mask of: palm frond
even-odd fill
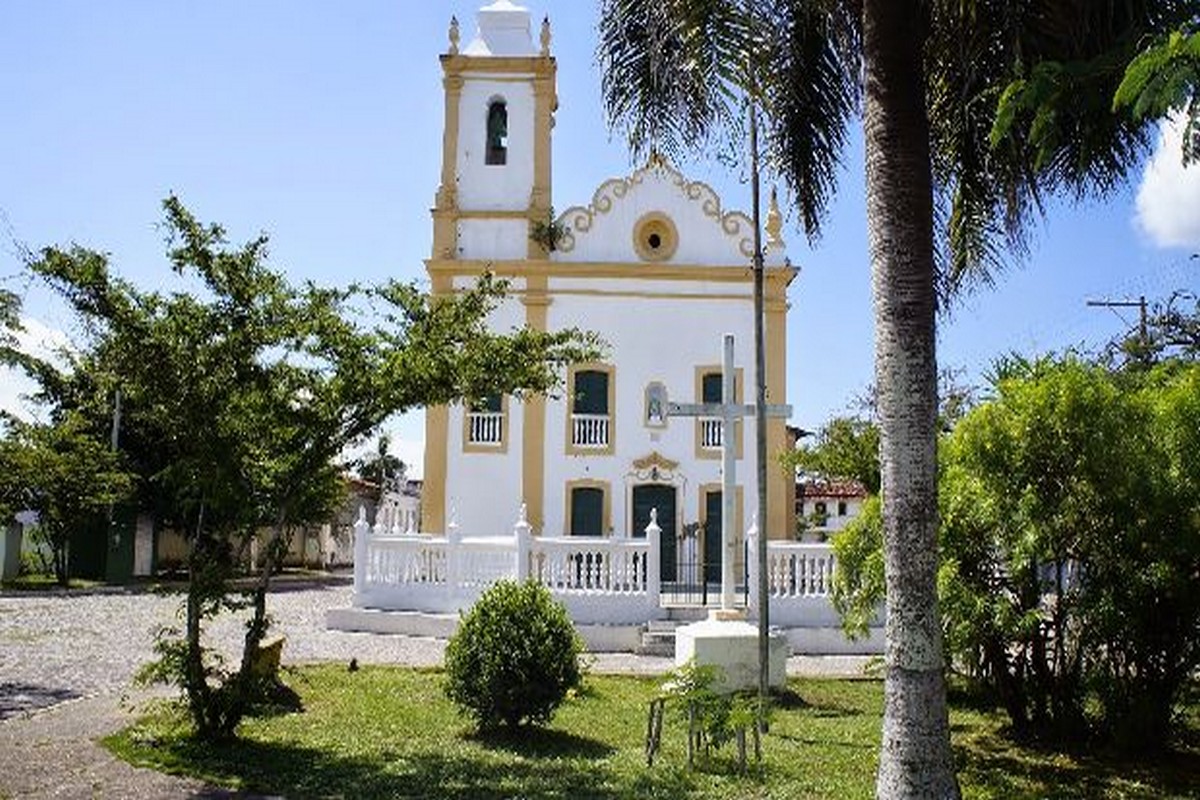
[[[767,117],[767,146],[772,168],[783,177],[797,200],[800,222],[811,241],[818,236],[825,207],[837,188],[837,173],[852,122],[859,112],[861,97],[861,54],[859,20],[846,4],[785,1],[760,3],[757,18],[764,29],[759,40],[763,58],[761,90]]]

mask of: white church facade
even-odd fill
[[[445,114],[441,181],[433,211],[434,244],[427,268],[435,295],[470,285],[486,269],[509,281],[510,295],[490,320],[498,331],[524,326],[547,331],[575,327],[597,332],[607,345],[602,362],[571,366],[561,397],[531,399],[495,398],[473,409],[462,405],[427,409],[422,530],[440,532],[453,520],[464,532],[496,531],[523,504],[535,535],[642,536],[654,507],[668,550],[694,522],[711,537],[721,524],[721,428],[718,420],[668,417],[667,402],[719,402],[722,333],[735,335],[738,401],[752,400],[753,370],[752,226],[746,214],[729,209],[709,186],[689,179],[658,157],[630,175],[605,181],[585,204],[570,207],[557,218],[561,234],[552,249],[531,237],[532,226],[548,221],[552,198],[551,130],[557,102],[548,24],[543,26],[540,46],[532,41],[529,12],[503,1],[481,9],[476,39],[443,55]],[[769,404],[786,404],[786,292],[797,271],[786,261],[777,209],[772,209],[766,259],[766,381]],[[774,537],[791,536],[794,511],[789,475],[774,468],[769,470],[767,531]],[[739,427],[736,444],[738,485],[736,530],[745,531],[756,493],[753,445]],[[788,446],[784,419],[768,420],[768,452],[776,454]]]
[[[530,236],[551,219],[552,125],[557,102],[549,23],[544,21],[535,44],[528,10],[500,0],[480,10],[478,34],[465,45],[452,22],[448,52],[442,55],[445,107],[441,176],[433,210],[433,250],[426,264],[434,295],[446,295],[471,285],[487,270],[509,282],[509,292],[488,320],[493,329],[593,330],[607,343],[601,361],[571,365],[558,397],[493,397],[477,404],[428,407],[420,526],[379,519],[370,526],[363,512],[354,528],[354,607],[329,610],[327,624],[339,629],[445,636],[488,584],[503,578],[538,581],[564,604],[591,650],[635,649],[645,645],[651,623],[670,625],[717,603],[722,577],[721,520],[730,506],[734,545],[729,548],[739,595],[751,618],[758,615],[756,586],[766,582],[771,624],[781,627],[797,652],[879,652],[881,631],[858,643],[845,640],[830,600],[835,559],[830,544],[795,541],[794,477],[772,465],[790,443],[783,418],[768,417],[768,515],[757,520],[752,417],[734,429],[731,443],[736,476],[733,503],[723,504],[723,427],[718,418],[672,416],[671,403],[694,406],[721,401],[723,339],[734,336],[734,402],[754,399],[752,222],[743,212],[728,209],[714,190],[656,157],[628,175],[607,180],[588,199],[557,216],[558,237]],[[767,404],[786,405],[787,290],[798,272],[787,259],[774,200],[766,223],[765,324]],[[767,537],[767,571],[760,576],[753,554],[760,534]]]

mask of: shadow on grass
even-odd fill
[[[617,751],[614,747],[596,740],[559,730],[528,726],[523,726],[516,728],[502,728],[468,734],[465,739],[475,742],[488,749],[503,751],[522,756],[539,758],[556,757],[576,757],[595,759],[606,758]]]
[[[967,745],[954,745],[954,756],[961,775],[969,776],[972,784],[989,791],[984,796],[1009,798],[1034,797],[1050,800],[1070,800],[1100,797],[1120,797],[1132,800],[1149,800],[1166,796],[1200,797],[1200,752],[1175,752],[1153,757],[1126,757],[1110,752],[1081,751],[1072,753],[1060,749],[1020,743],[990,735]]]
[[[360,756],[339,755],[323,749],[243,739],[228,743],[208,744],[190,738],[137,742],[119,734],[105,741],[106,746],[133,764],[171,773],[194,776],[214,785],[239,787],[233,795],[211,788],[199,797],[242,797],[249,792],[289,797],[420,798],[437,797],[461,800],[517,797],[660,798],[689,798],[697,792],[693,779],[678,769],[644,770],[621,776],[603,759],[614,749],[589,739],[555,731],[542,731],[536,736],[510,740],[482,739],[485,749],[447,747],[438,751],[405,749],[403,745]]]
[[[810,703],[797,691],[790,686],[772,691],[770,698],[771,705],[775,708],[781,710],[791,710],[809,708],[811,707]]]

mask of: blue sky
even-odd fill
[[[20,270],[12,239],[33,246],[73,242],[109,252],[119,273],[145,287],[172,285],[158,228],[160,200],[173,190],[203,219],[224,223],[235,242],[269,232],[273,265],[295,278],[339,283],[397,278],[422,281],[432,231],[428,212],[437,184],[442,115],[441,54],[451,13],[462,21],[464,44],[473,33],[476,3],[358,0],[353,3],[211,0],[204,3],[49,0],[6,4],[0,10],[0,277]],[[1200,261],[1188,257],[1200,248],[1200,168],[1183,171],[1170,143],[1145,180],[1139,166],[1130,185],[1103,202],[1054,204],[1036,230],[1031,257],[958,303],[941,321],[940,361],[976,380],[996,356],[1014,350],[1028,355],[1069,346],[1096,347],[1134,323],[1136,314],[1086,308],[1086,299],[1159,298],[1180,287],[1200,292]],[[861,139],[857,136],[845,159],[839,196],[829,212],[824,237],[811,248],[791,223],[785,231],[791,258],[803,270],[790,291],[789,388],[795,423],[812,428],[843,409],[872,379],[872,336]],[[553,27],[560,105],[554,132],[553,193],[557,209],[587,202],[597,184],[633,168],[622,139],[605,128],[594,59],[596,7],[576,0],[528,2],[536,20],[549,13]],[[9,280],[24,292],[32,341],[70,328],[70,320],[40,288]],[[678,165],[691,177],[712,182],[728,207],[749,208],[749,187],[722,165],[693,161]],[[409,461],[419,452],[420,418],[413,417],[397,425]],[[0,377],[0,402],[11,406],[19,384],[9,375]]]

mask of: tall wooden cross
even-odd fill
[[[736,537],[734,527],[736,481],[735,440],[735,424],[741,418],[755,415],[754,404],[740,404],[735,402],[734,335],[725,333],[722,366],[722,402],[693,404],[668,403],[668,416],[718,418],[722,420],[722,522],[721,531],[722,553],[721,608],[726,611],[734,610]],[[771,405],[766,407],[767,416],[787,418],[792,413],[789,405]],[[760,509],[759,519],[764,519]]]

